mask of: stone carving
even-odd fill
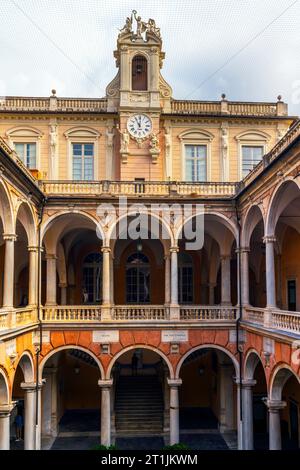
[[[228,175],[227,174],[227,170],[228,150],[228,137],[229,139],[228,133],[228,129],[226,128],[222,128],[221,131],[221,147],[222,163],[223,175],[223,179],[226,180]]]
[[[114,131],[112,127],[108,127],[106,132],[107,140],[107,147],[111,148],[113,147]]]
[[[151,133],[149,136],[150,144],[149,142],[150,148],[150,153],[152,156],[152,162],[155,163],[157,162],[157,159],[160,152],[158,134]]]
[[[57,142],[57,126],[55,125],[51,125],[50,130],[50,143],[51,157],[54,157],[56,152]]]
[[[124,132],[120,131],[119,126],[116,126],[116,128],[120,135],[121,140],[120,151],[122,162],[125,163],[127,162],[128,152],[129,154],[129,148],[128,150],[130,140],[130,136],[126,128],[125,128]]]
[[[126,18],[125,24],[121,30],[120,29],[119,37],[130,34],[132,40],[142,39],[143,33],[149,33],[154,35],[160,39],[161,38],[160,29],[156,25],[155,20],[150,18],[148,22],[144,22],[141,17],[142,16],[137,16],[137,11],[133,9],[131,16]],[[135,32],[133,30],[133,20],[135,20],[136,24]]]

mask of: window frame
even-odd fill
[[[71,128],[67,131],[64,134],[67,140],[67,179],[71,181],[77,181],[73,179],[73,144],[94,144],[94,153],[93,176],[93,180],[84,180],[88,182],[102,179],[99,173],[99,139],[101,135],[97,130],[89,127],[80,126],[80,127]],[[103,153],[103,162],[107,158],[105,153]]]
[[[23,127],[19,126],[8,130],[6,133],[9,143],[9,145],[13,144],[14,148],[16,144],[36,144],[36,162],[35,168],[28,168],[25,162],[21,162],[31,171],[36,170],[41,172],[41,140],[44,134],[39,130],[32,127]]]
[[[86,142],[72,142],[71,146],[72,150],[72,180],[75,181],[87,181],[87,182],[96,180],[95,179],[95,172],[94,174],[95,166],[95,147],[94,143]],[[81,153],[80,157],[81,163],[81,176],[83,176],[79,179],[75,179],[74,176],[74,145],[80,145],[81,147]],[[92,157],[93,159],[93,165],[92,167],[93,175],[92,179],[86,179],[85,176],[85,158],[88,157],[86,158]],[[91,156],[86,156],[85,153],[84,147],[85,145],[89,145],[93,146],[93,155]]]
[[[235,136],[238,145],[237,154],[238,152],[237,170],[238,174],[237,176],[239,181],[241,181],[247,176],[243,176],[243,160],[242,147],[244,146],[259,147],[263,147],[263,156],[268,152],[269,144],[271,137],[267,134],[258,130],[250,129]]]
[[[206,146],[206,157],[207,161],[206,166],[206,182],[211,182],[211,162],[212,142],[214,135],[207,131],[199,131],[199,129],[194,128],[186,131],[178,136],[178,137],[181,142],[181,178],[183,182],[187,182],[191,184],[195,184],[198,182],[188,181],[186,179],[186,145],[201,146]]]
[[[36,142],[18,142],[14,140],[14,142],[13,142],[15,150],[18,155],[18,156],[20,159],[29,170],[37,170],[37,146]],[[24,152],[24,160],[22,160],[18,152],[16,146],[18,145],[22,145],[24,149],[25,145],[26,147],[30,145],[35,145],[35,165],[32,167],[28,166],[27,163],[27,152]]]

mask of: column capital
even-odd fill
[[[287,406],[287,402],[280,400],[271,400],[266,397],[262,400],[268,408],[269,412],[278,412]]]
[[[55,260],[57,259],[57,255],[55,254],[47,254],[46,252],[45,257],[45,259],[48,260]]]
[[[266,235],[268,236],[264,236],[263,239],[263,243],[267,244],[268,243],[275,243],[276,241],[276,237],[273,235]]]
[[[169,386],[172,387],[176,387],[176,388],[182,385],[182,379],[178,378],[180,379],[172,379],[168,378],[167,381]]]
[[[231,254],[221,254],[220,256],[220,260],[223,261],[227,261],[231,259]]]
[[[250,247],[248,246],[242,246],[238,248],[234,251],[237,253],[249,253],[250,251]]]
[[[39,247],[37,246],[28,246],[27,248],[29,253],[30,252],[36,252],[36,254],[39,250]]]
[[[20,384],[21,388],[26,391],[29,392],[35,392],[38,387],[38,391],[39,390],[41,390],[44,385],[46,381],[46,379],[41,379],[43,380],[38,383],[38,386],[37,386],[35,382],[24,382]]]
[[[111,248],[106,246],[102,246],[104,247],[101,247],[101,252],[104,253],[111,253]]]
[[[98,386],[103,389],[107,388],[111,388],[113,384],[113,379],[109,379],[103,380],[100,379],[98,382]]]
[[[244,389],[251,389],[256,385],[257,381],[253,379],[242,379],[242,383],[241,381],[242,387]]]
[[[169,253],[178,253],[179,251],[179,247],[178,246],[174,246],[172,247],[171,247],[169,251],[171,252]]]
[[[2,236],[4,241],[10,241],[15,242],[17,239],[17,235],[15,234],[10,234],[8,233],[4,234],[4,232]]]
[[[13,402],[13,403],[5,405],[1,405],[0,408],[0,417],[9,417],[11,413],[15,406],[15,402]]]

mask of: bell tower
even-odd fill
[[[116,128],[116,144],[115,162],[119,162],[118,168],[121,180],[145,179],[151,181],[156,181],[164,179],[165,168],[161,144],[164,134],[164,129],[160,129],[160,113],[170,111],[172,90],[162,77],[160,71],[165,55],[162,51],[162,41],[160,31],[153,19],[144,22],[135,10],[134,10],[119,33],[117,43],[117,50],[113,53],[116,60],[116,65],[119,70],[116,76],[106,89],[106,94],[109,112],[119,112],[119,122]]]

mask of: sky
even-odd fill
[[[161,31],[166,56],[162,71],[163,76],[172,87],[174,99],[219,100],[223,92],[229,100],[242,101],[276,101],[279,93],[289,105],[289,114],[300,115],[300,0],[0,0],[1,27],[0,32],[0,95],[49,96],[53,88],[57,90],[57,96],[74,97],[105,97],[105,88],[117,72],[113,55],[119,30],[123,27],[126,18],[134,8],[143,19],[154,18]]]

